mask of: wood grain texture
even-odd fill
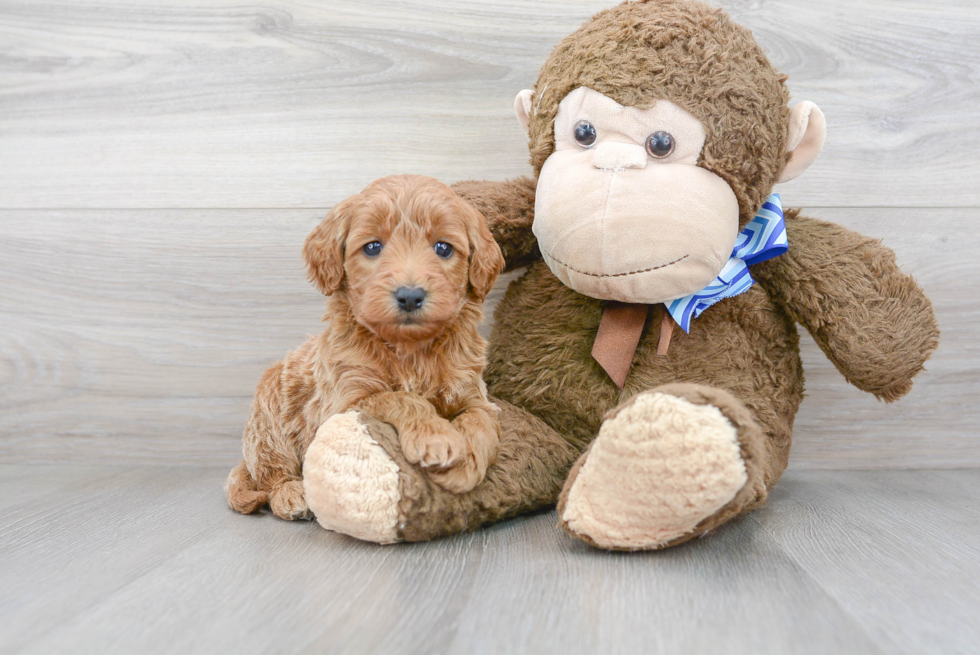
[[[399,172],[425,173],[447,181],[467,178],[500,179],[528,172],[526,144],[510,109],[516,92],[531,85],[550,48],[595,12],[615,4],[615,0],[517,2],[510,0],[475,3],[462,0],[336,0],[330,3],[264,0],[246,5],[228,0],[201,3],[183,0],[148,5],[131,0],[30,2],[0,1],[0,208],[313,207],[331,205],[379,176]],[[833,206],[978,206],[980,197],[980,13],[974,0],[773,1],[725,0],[718,2],[753,30],[775,64],[789,74],[794,98],[814,100],[828,114],[829,138],[825,153],[808,173],[785,189],[795,203]]]
[[[239,456],[241,434],[256,381],[267,366],[319,330],[324,299],[307,283],[299,252],[303,239],[325,212],[321,210],[0,211],[0,462],[82,461],[91,463],[132,462],[231,466]],[[950,467],[980,466],[980,447],[976,426],[980,417],[980,347],[975,339],[980,303],[973,289],[980,270],[975,254],[980,248],[980,210],[807,209],[808,213],[881,238],[895,250],[906,271],[916,276],[934,301],[943,333],[941,346],[909,396],[889,406],[847,384],[807,335],[803,345],[808,394],[797,420],[791,466],[826,468]],[[513,273],[499,283],[488,301],[489,316]]]
[[[803,476],[791,476],[776,490],[769,505],[751,518],[771,534],[784,552],[821,586],[842,610],[850,615],[884,652],[931,653],[975,653],[980,639],[980,547],[979,470],[938,472],[923,471],[907,476],[891,472],[816,472]],[[929,580],[924,586],[916,580]]]
[[[224,469],[177,467],[61,467],[0,467],[0,578],[0,652],[37,653],[272,653],[633,653],[971,653],[980,634],[974,618],[980,610],[980,512],[974,500],[980,492],[980,471],[790,472],[768,507],[701,540],[661,553],[605,553],[574,542],[557,529],[553,512],[517,519],[474,533],[429,543],[383,547],[355,541],[306,522],[288,523],[268,515],[240,516],[226,508],[221,490]]]

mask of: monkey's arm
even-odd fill
[[[752,267],[752,275],[795,320],[804,325],[824,352],[849,382],[883,400],[891,402],[906,394],[912,388],[912,380],[938,345],[939,331],[931,303],[913,278],[901,272],[895,262],[894,252],[877,241],[834,224],[798,216],[798,209],[786,212],[789,249],[785,254]]]
[[[473,205],[485,216],[490,230],[501,249],[506,262],[506,270],[511,270],[531,263],[540,257],[536,240],[531,231],[534,214],[536,180],[526,177],[521,177],[503,182],[479,181],[461,181],[451,186],[454,191]]]

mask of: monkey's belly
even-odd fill
[[[795,325],[758,284],[742,295],[720,301],[694,320],[689,335],[675,327],[667,357],[658,357],[659,320],[647,320],[624,390],[620,391],[590,354],[601,317],[602,302],[580,295],[562,284],[542,262],[538,262],[510,286],[496,309],[485,376],[491,394],[532,412],[581,448],[596,436],[604,413],[635,393],[669,382],[694,382],[726,389],[740,399],[754,414],[778,450],[788,450],[792,420],[802,396],[803,380]]]

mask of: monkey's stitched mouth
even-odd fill
[[[599,278],[611,278],[624,277],[653,271],[665,268],[680,262],[688,258],[689,253],[673,261],[657,266],[645,269],[615,274],[597,274],[577,269],[553,256],[542,249],[542,253],[559,264],[570,270],[583,275]]]

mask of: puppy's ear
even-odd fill
[[[304,244],[303,256],[308,268],[309,278],[323,294],[330,296],[340,288],[344,275],[344,265],[345,243],[354,211],[354,197],[345,200],[334,207],[320,223],[308,236]]]
[[[467,221],[467,229],[470,246],[469,283],[474,293],[479,300],[484,300],[494,285],[499,275],[505,267],[505,262],[501,250],[489,230],[484,216],[464,200],[459,201]]]

